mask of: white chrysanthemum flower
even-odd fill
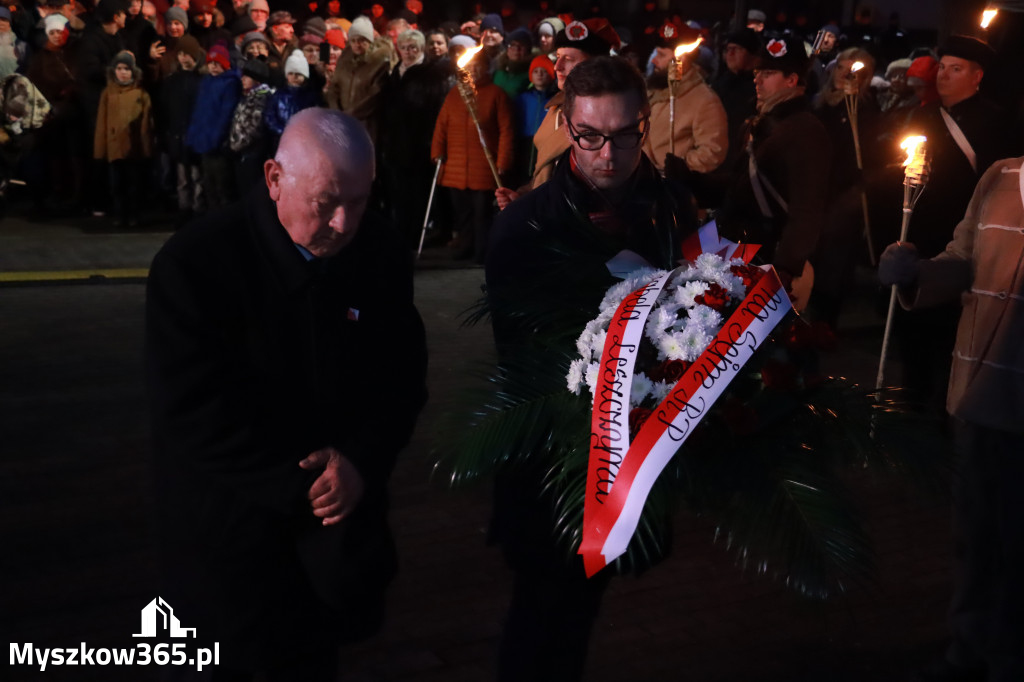
[[[591,362],[586,367],[584,374],[584,380],[592,396],[595,394],[599,370],[599,362]]]
[[[664,381],[658,381],[653,383],[652,387],[650,391],[655,400],[659,403],[667,397],[673,386],[672,383]]]
[[[690,310],[687,325],[696,325],[705,330],[708,334],[713,335],[717,333],[722,321],[722,317],[720,313],[706,305],[698,304]]]
[[[687,308],[691,308],[696,305],[695,298],[708,290],[709,286],[708,282],[698,281],[690,281],[675,290],[674,295],[676,302],[680,305]]]
[[[642,372],[638,372],[633,376],[631,388],[630,403],[631,407],[641,404],[645,397],[650,393],[654,383]]]
[[[664,334],[656,343],[659,360],[683,360],[687,359],[684,346],[684,333],[678,332]]]
[[[567,386],[570,391],[576,395],[580,395],[584,380],[584,371],[585,363],[584,359],[580,358],[572,361],[570,365],[569,370],[566,376]]]
[[[746,288],[741,277],[735,275],[730,272],[724,272],[721,276],[718,282],[721,286],[727,290],[731,298],[742,300],[746,293]]]
[[[610,308],[612,313],[629,294],[652,281],[657,277],[662,275],[666,271],[649,268],[642,268],[628,275],[623,281],[617,283],[608,289],[600,304],[600,310],[603,312]]]
[[[590,325],[588,325],[580,335],[576,342],[576,349],[582,359],[589,361],[591,358],[591,350],[593,339],[593,332],[589,330]]]
[[[712,337],[704,330],[698,326],[687,326],[679,335],[680,359],[692,362],[696,360],[712,341]]]
[[[670,311],[667,307],[661,306],[653,311],[649,316],[645,328],[645,332],[647,336],[651,341],[655,342],[669,329],[675,324],[676,320],[675,311]]]
[[[592,358],[599,360],[603,352],[606,341],[607,333],[607,329],[602,329],[591,336],[591,346]]]
[[[724,271],[728,271],[729,264],[716,254],[712,253],[701,253],[693,264],[697,270],[709,275],[713,275]]]

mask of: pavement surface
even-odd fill
[[[38,646],[132,646],[140,611],[155,595],[156,568],[147,489],[147,422],[140,371],[145,272],[151,257],[170,233],[166,219],[132,232],[114,231],[98,218],[32,223],[13,210],[0,224],[0,488],[0,629],[11,642],[33,642]],[[949,503],[885,472],[852,470],[848,476],[877,551],[877,578],[872,584],[851,586],[846,596],[827,603],[809,601],[742,567],[715,538],[715,527],[706,519],[678,514],[673,557],[639,577],[613,580],[593,638],[587,681],[891,681],[912,679],[914,671],[942,651],[949,582]],[[479,294],[482,272],[435,249],[425,252],[416,275],[417,301],[429,332],[431,400],[393,478],[393,523],[401,558],[401,571],[391,591],[388,621],[378,637],[343,650],[341,681],[481,681],[494,679],[497,644],[511,580],[497,550],[484,543],[489,507],[487,487],[454,491],[432,475],[439,420],[493,357],[489,329],[462,327],[459,317]],[[839,325],[840,349],[825,361],[829,371],[872,385],[882,327],[869,281]],[[154,669],[9,666],[2,677],[13,680],[157,680]]]

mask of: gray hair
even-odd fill
[[[422,50],[425,46],[425,37],[423,33],[415,29],[409,29],[402,32],[397,36],[396,45],[408,42],[414,42]]]

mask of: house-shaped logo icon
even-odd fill
[[[173,612],[173,608],[159,596],[141,610],[141,633],[133,634],[134,638],[147,637],[156,637],[159,632],[165,632],[171,637],[196,637],[196,628],[182,628],[178,619]]]

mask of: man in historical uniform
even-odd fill
[[[395,551],[387,520],[387,482],[398,452],[408,440],[425,397],[425,332],[413,304],[411,261],[397,233],[365,210],[374,173],[374,149],[364,128],[351,116],[324,109],[307,109],[291,118],[274,159],[265,162],[265,182],[241,201],[186,226],[169,240],[153,260],[147,291],[147,370],[152,401],[164,596],[204,641],[219,642],[223,679],[334,680],[340,643],[373,634],[382,623],[384,591],[396,571]]]

